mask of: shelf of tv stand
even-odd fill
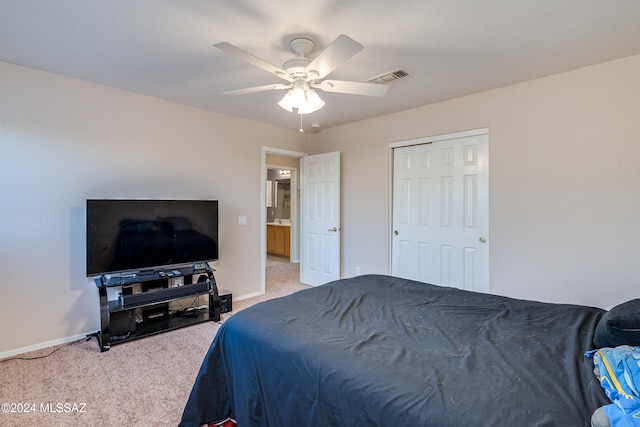
[[[99,346],[101,351],[107,351],[113,345],[207,321],[220,321],[220,304],[217,287],[212,269],[207,265],[201,268],[196,268],[192,266],[161,270],[143,274],[131,274],[111,277],[101,276],[95,280],[100,295],[101,329],[98,333]],[[167,306],[171,301],[208,295],[207,307],[185,311],[180,311],[170,314],[167,307],[167,314],[157,319],[145,319],[139,323],[135,310],[141,308],[159,306]],[[108,301],[107,288],[129,288],[135,284],[142,284],[150,282],[159,282],[165,286],[142,292],[121,294],[117,300]],[[112,315],[121,315],[126,312],[135,324],[134,330],[129,329],[126,334],[116,335],[112,333]],[[173,287],[168,287],[171,278],[185,277],[183,286]],[[191,284],[193,275],[204,275],[208,278],[206,280]]]
[[[114,345],[123,343],[145,337],[181,328],[208,321],[213,320],[210,315],[210,310],[206,308],[189,311],[187,315],[180,315],[152,322],[144,322],[137,324],[136,330],[124,336],[111,336],[109,344]]]
[[[179,267],[162,270],[156,270],[147,272],[131,273],[106,277],[107,276],[102,276],[96,279],[96,286],[113,287],[124,286],[158,280],[170,279],[173,278],[198,274],[207,274],[212,273],[211,268],[207,267],[199,268],[195,268],[191,267]]]

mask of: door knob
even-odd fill
[[[481,243],[485,243],[487,239],[483,236],[479,238],[479,242]]]
[[[399,234],[398,230],[394,230],[394,235],[398,235]]]
[[[338,230],[338,228],[337,227],[333,227],[333,228],[327,230],[330,232],[337,232]]]

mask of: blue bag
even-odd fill
[[[640,348],[628,346],[619,346],[614,348],[602,348],[593,353],[595,373],[598,377],[601,385],[612,404],[602,407],[609,420],[612,427],[640,427]]]

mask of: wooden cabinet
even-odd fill
[[[289,257],[290,255],[290,226],[267,224],[267,253]]]
[[[272,225],[267,225],[267,253],[275,253],[275,234],[276,228],[280,228],[279,227]]]

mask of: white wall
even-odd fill
[[[580,303],[608,308],[624,300],[639,297],[640,269],[638,246],[640,237],[640,55],[390,115],[325,130],[312,137],[311,153],[342,151],[342,234],[343,276],[353,276],[357,264],[363,273],[388,273],[390,252],[388,143],[485,127],[490,131],[490,279],[492,292],[516,297],[556,302]]]
[[[519,297],[609,307],[625,299],[636,298],[640,271],[636,248],[640,237],[640,212],[640,119],[640,55],[628,58],[357,123],[329,129],[311,136],[312,147],[297,133],[0,62],[0,339],[0,355],[97,330],[99,326],[97,290],[84,275],[84,200],[89,197],[214,198],[221,200],[221,259],[216,276],[221,287],[239,296],[259,292],[261,278],[260,211],[262,145],[300,152],[342,151],[342,231],[343,276],[352,276],[358,264],[364,273],[389,271],[388,146],[390,142],[485,127],[490,129],[490,264],[492,292]],[[248,225],[237,226],[237,216],[247,215]]]
[[[248,121],[0,62],[0,326],[0,355],[22,350],[100,329],[98,293],[92,281],[85,277],[85,198],[207,198],[220,200],[220,262],[214,264],[219,287],[229,289],[236,297],[259,292],[261,283],[261,253],[260,235],[264,222],[260,216],[262,146],[307,152],[307,139],[298,132]],[[247,226],[237,225],[240,214],[248,217]]]

